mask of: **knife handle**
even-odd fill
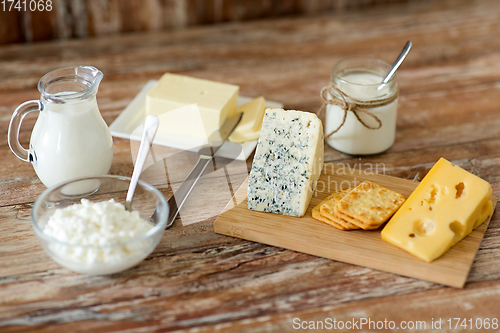
[[[166,227],[166,229],[172,225],[180,210],[195,185],[201,177],[206,168],[213,158],[212,156],[205,155],[201,155],[199,158],[197,163],[190,173],[168,201],[169,209],[169,215]]]

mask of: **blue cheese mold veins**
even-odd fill
[[[323,167],[324,144],[322,123],[316,115],[312,113],[299,111],[287,111],[280,109],[268,109],[265,113],[258,144],[250,173],[247,196],[247,208],[253,210],[302,217],[306,211]]]

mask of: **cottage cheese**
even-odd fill
[[[128,212],[123,205],[112,200],[94,203],[86,199],[82,199],[80,204],[75,204],[62,209],[58,209],[50,218],[43,230],[45,234],[69,245],[52,243],[48,246],[55,260],[64,266],[76,271],[93,274],[107,274],[131,267],[139,262],[150,252],[151,240],[147,239],[131,242],[127,241],[145,233],[153,227],[150,223],[140,218],[138,211]]]

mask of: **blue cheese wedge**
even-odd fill
[[[300,217],[305,214],[323,167],[324,145],[322,124],[319,118],[313,113],[298,111],[287,111],[280,109],[267,109],[264,116],[258,144],[250,173],[247,194],[247,208],[253,210]]]

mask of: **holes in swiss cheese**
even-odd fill
[[[455,197],[456,199],[460,198],[463,193],[465,186],[463,182],[458,183],[455,187],[456,191],[456,195]]]
[[[460,240],[462,236],[464,231],[463,227],[461,223],[457,221],[453,221],[449,226],[452,231],[457,236],[458,236]]]
[[[491,203],[491,201],[487,201],[483,206],[481,210],[481,215],[484,215],[490,211]]]
[[[432,210],[432,207],[435,202],[436,202],[436,198],[438,190],[436,186],[435,185],[431,185],[431,190],[426,196],[424,199],[429,205],[429,210],[433,211]],[[422,203],[423,205],[423,202]]]
[[[415,237],[415,235],[422,236],[429,234],[434,230],[435,226],[434,221],[432,220],[424,220],[420,219],[413,222],[413,231],[414,232],[409,235],[411,237]]]

